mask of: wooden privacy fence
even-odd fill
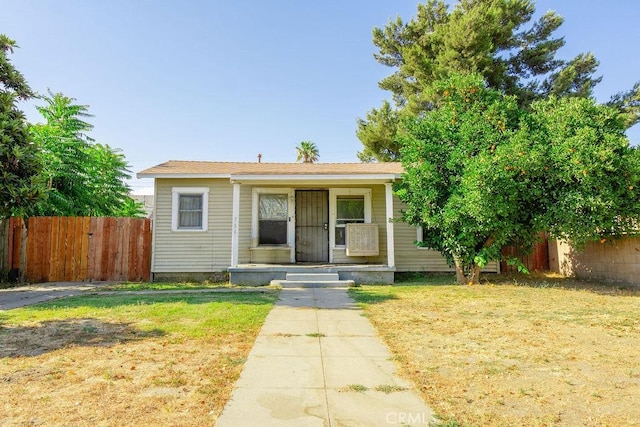
[[[10,218],[4,221],[0,220],[0,281],[6,280],[14,282],[21,280],[20,273],[21,269],[20,267],[26,263],[26,251],[24,250],[26,243],[26,229],[23,221],[19,218]]]
[[[538,236],[540,240],[534,245],[533,252],[527,256],[523,255],[521,248],[517,245],[502,248],[502,255],[504,256],[519,258],[525,267],[530,271],[549,271],[550,267],[548,245],[548,237],[546,233],[542,233]],[[501,272],[506,273],[512,273],[517,272],[517,266],[509,266],[506,261],[501,261]]]
[[[67,217],[33,217],[28,219],[28,224],[26,228],[20,219],[12,218],[4,228],[10,230],[4,238],[0,235],[0,240],[10,253],[4,257],[12,261],[0,266],[0,270],[8,271],[9,275],[31,282],[111,280],[118,281],[148,281],[150,275],[151,221],[147,218]],[[20,246],[17,242],[16,235],[20,236]]]

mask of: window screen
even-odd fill
[[[346,234],[345,225],[348,223],[365,223],[365,217],[364,196],[338,196],[336,202],[337,212],[335,230],[335,245],[345,245],[346,239]]]

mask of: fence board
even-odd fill
[[[3,221],[0,225],[0,240],[2,250],[0,254],[0,268],[8,270],[9,262],[31,282],[62,281],[114,280],[144,281],[150,278],[151,224],[150,219],[124,218],[52,217],[35,217],[29,219],[27,228],[17,218],[15,222]],[[10,230],[13,234],[9,243]]]
[[[24,238],[26,230],[24,222],[21,218],[14,217],[3,220],[0,220],[0,280],[19,281],[23,273],[22,266],[26,257],[24,243]]]
[[[10,270],[19,270],[21,265],[22,241],[22,236],[24,227],[24,223],[22,219],[14,217],[10,219],[10,235],[12,244],[9,249],[10,260],[9,265]]]
[[[143,281],[149,281],[151,272],[152,240],[152,226],[151,219],[145,218],[143,223],[144,229],[142,235],[142,243],[141,254],[138,259],[142,260],[141,279]]]
[[[0,272],[8,271],[9,261],[9,220],[0,220]]]
[[[80,227],[79,229],[82,236],[82,242],[78,262],[78,275],[80,281],[86,281],[88,278],[89,247],[90,218],[86,217],[82,217],[80,220]]]
[[[523,255],[519,247],[516,245],[503,248],[502,253],[505,256],[519,258],[527,269],[530,271],[549,271],[548,236],[544,233],[540,235],[540,241],[534,245],[534,248],[532,253],[528,255]],[[512,273],[517,272],[517,266],[508,266],[505,260],[501,264],[501,271],[507,273]]]
[[[104,219],[102,216],[91,220],[89,230],[89,256],[87,266],[87,277],[99,277],[101,273],[100,262],[102,255],[102,248],[100,243],[103,237]]]

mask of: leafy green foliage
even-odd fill
[[[31,135],[41,148],[40,157],[44,166],[43,175],[47,183],[46,193],[48,197],[33,207],[30,214],[37,215],[66,216],[141,216],[143,212],[142,207],[129,196],[129,189],[124,180],[130,177],[124,155],[107,145],[96,143],[87,135],[94,127],[84,120],[92,116],[88,113],[88,106],[74,104],[75,100],[60,93],[42,97],[47,105],[37,108],[47,123],[31,126]]]
[[[398,117],[419,115],[433,108],[434,100],[429,89],[433,82],[445,78],[453,73],[476,73],[481,75],[488,86],[517,97],[517,103],[527,108],[533,101],[553,96],[589,97],[601,77],[593,77],[599,63],[592,53],[580,54],[568,61],[556,58],[559,49],[564,45],[564,39],[553,37],[554,32],[563,24],[563,18],[550,11],[532,23],[535,8],[531,0],[461,0],[450,10],[443,0],[430,0],[417,6],[417,16],[405,23],[399,16],[382,28],[373,28],[373,43],[379,50],[374,56],[379,63],[394,69],[393,73],[379,82],[379,87],[392,93],[394,108],[386,100],[380,109],[372,109],[364,120],[359,118],[357,134],[364,147],[358,156],[365,161],[386,161],[399,158],[399,150],[394,137],[404,130],[398,127]],[[630,99],[621,95],[621,102]]]
[[[17,109],[17,101],[31,98],[33,93],[22,75],[13,66],[8,58],[8,54],[17,46],[14,41],[0,33],[0,183],[0,219],[12,216],[22,216],[29,205],[40,198],[42,193],[41,182],[38,175],[41,167],[37,154],[37,148],[33,143],[29,135],[26,119],[22,111]]]
[[[384,101],[380,109],[372,109],[367,115],[366,120],[358,119],[358,129],[356,133],[358,138],[363,142],[364,147],[363,151],[358,153],[359,159],[364,162],[381,161],[397,161],[399,153],[399,145],[396,140],[396,136],[399,120],[400,122],[399,112],[393,108],[388,101]]]
[[[396,193],[407,206],[403,217],[408,223],[423,227],[423,245],[440,251],[457,269],[459,282],[476,281],[479,269],[489,261],[501,259],[501,247],[518,242],[523,249],[531,246],[538,231],[548,231],[552,237],[567,239],[578,245],[605,235],[618,235],[625,232],[636,232],[636,220],[640,214],[638,183],[640,176],[639,152],[630,146],[624,134],[624,121],[617,110],[583,98],[555,98],[534,102],[529,110],[522,109],[514,98],[489,87],[480,75],[455,75],[445,80],[436,82],[428,92],[435,106],[423,116],[405,122],[406,134],[400,137],[402,160],[405,171],[402,182],[396,186]]]
[[[297,155],[296,162],[302,161],[304,163],[314,163],[318,160],[319,156],[319,152],[317,147],[314,142],[308,141],[302,141],[296,148]]]

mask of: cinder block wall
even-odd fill
[[[550,240],[549,247],[550,270],[568,276],[574,276],[578,278],[603,280],[609,282],[616,282],[640,286],[640,238],[623,238],[618,240],[590,243],[586,245],[584,252],[578,252],[565,242]]]

